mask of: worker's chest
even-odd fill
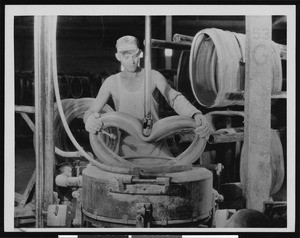
[[[115,84],[112,88],[111,90],[111,94],[114,99],[120,100],[121,97],[130,95],[138,97],[135,99],[138,100],[142,100],[145,94],[144,81],[144,79],[126,80],[122,79],[118,82],[115,82]],[[152,95],[154,91],[156,86],[155,85],[152,81],[150,90]]]

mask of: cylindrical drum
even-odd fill
[[[204,168],[193,168],[185,171],[170,173],[166,173],[159,176],[152,176],[148,175],[143,177],[106,172],[101,170],[95,166],[90,165],[83,171],[82,186],[82,210],[84,217],[84,222],[89,221],[93,226],[100,227],[135,227],[139,225],[141,216],[150,227],[162,227],[169,226],[184,227],[193,224],[193,226],[209,220],[212,215],[213,204],[212,187],[212,173],[208,170]]]
[[[281,141],[278,132],[275,130],[271,130],[270,151],[270,164],[268,165],[271,172],[271,182],[269,190],[269,194],[272,195],[279,191],[283,183],[285,175],[284,160],[283,149]],[[241,163],[240,168],[240,175],[242,184],[246,185],[247,181],[246,176],[245,177],[247,166],[243,163]],[[245,155],[245,151],[243,146],[241,154],[242,157],[246,156]],[[241,160],[244,161],[246,160]]]
[[[229,100],[225,98],[226,93],[233,92],[240,90],[244,90],[244,75],[245,59],[245,35],[213,28],[202,30],[195,35],[192,44],[190,56],[189,70],[192,89],[193,93],[200,105],[210,108],[215,107],[221,107],[233,105],[243,105],[244,101],[239,101]],[[275,42],[271,42],[271,52],[270,59],[272,62],[273,84],[272,91],[281,91],[282,85],[282,70],[280,54],[280,50],[278,46]]]
[[[82,76],[76,76],[70,80],[70,93],[73,98],[79,98],[86,97],[90,97],[90,81],[88,77]]]

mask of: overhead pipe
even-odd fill
[[[192,45],[192,42],[194,37],[192,36],[185,35],[176,33],[176,34],[173,35],[173,42],[175,43],[179,43],[186,44],[190,46]]]
[[[167,49],[182,50],[190,51],[191,47],[191,44],[189,44],[178,42],[174,42],[163,40],[155,39],[151,39],[151,47],[154,48],[159,48],[164,49],[169,48]]]

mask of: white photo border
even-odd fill
[[[208,228],[204,229],[196,228],[136,228],[134,232],[198,232],[196,233],[206,232],[295,232],[295,191],[296,187],[295,180],[295,126],[295,78],[296,20],[296,5],[172,5],[172,8],[168,5],[5,5],[5,102],[5,135],[4,139],[5,143],[5,176],[4,193],[5,197],[4,214],[5,219],[4,228],[6,232],[10,231],[45,232],[87,232],[89,228],[26,228],[18,229],[14,228],[14,186],[15,181],[14,172],[15,168],[14,159],[14,137],[15,133],[14,122],[15,115],[14,106],[14,16],[21,16],[50,15],[83,15],[116,16],[129,15],[133,16],[150,15],[154,16],[169,15],[179,15],[183,16],[188,15],[281,15],[287,15],[287,114],[287,150],[288,154],[287,183],[288,224],[287,228],[238,228],[234,229]],[[89,231],[96,232],[125,232],[130,233],[134,231],[130,228],[119,228],[114,229],[102,228],[94,228]]]

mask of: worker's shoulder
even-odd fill
[[[164,79],[164,77],[159,71],[152,69],[151,72],[151,77],[157,79]]]
[[[116,84],[117,74],[113,74],[106,78],[103,84],[104,85],[106,85],[104,86],[111,88],[109,87],[114,87]]]
[[[162,74],[158,71],[154,69],[151,69],[151,74],[155,76],[162,76]]]
[[[165,78],[159,71],[155,70],[152,69],[151,72],[151,76],[153,80],[154,78],[154,81],[158,83],[162,83],[166,82],[166,79]]]

